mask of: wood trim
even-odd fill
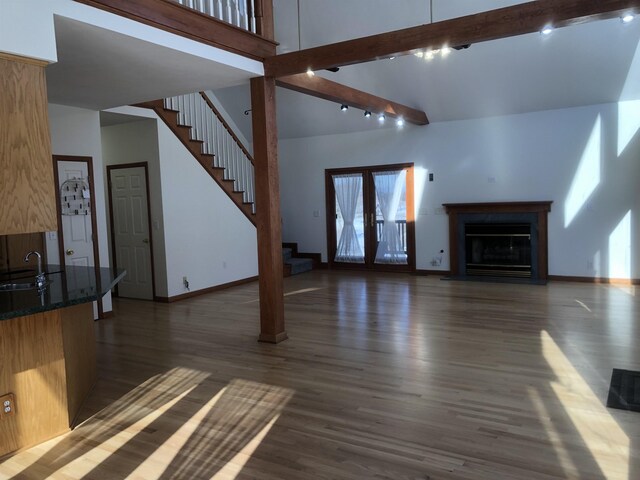
[[[212,110],[224,127],[251,162],[253,165],[254,163],[253,157],[241,141],[236,135],[233,130],[208,97],[205,92],[200,92],[200,94],[204,100]]]
[[[18,55],[11,54],[3,52],[0,52],[0,59],[8,60],[10,61],[17,62],[40,67],[46,67],[50,63],[47,61],[41,60],[29,57],[26,57]]]
[[[422,269],[417,269],[415,270],[414,270],[413,274],[420,276],[439,276],[441,277],[450,276],[451,274],[450,270],[444,270]]]
[[[276,87],[274,78],[257,77],[251,79],[251,96],[255,173],[255,182],[257,221],[257,235],[260,301],[260,334],[259,341],[278,342],[287,338],[285,328],[283,286],[283,266],[280,197],[278,163],[278,148],[276,106]]]
[[[268,57],[275,55],[277,43],[261,36],[168,0],[138,0],[134,1],[126,0],[74,0],[80,3],[86,4],[181,36],[250,58],[261,61]]]
[[[533,201],[531,202],[499,202],[477,203],[453,203],[443,204],[446,212],[449,216],[449,237],[450,269],[451,275],[457,275],[460,267],[457,251],[458,227],[458,214],[477,213],[538,213],[538,249],[537,253],[538,263],[538,279],[543,280],[548,279],[548,228],[547,215],[551,210],[552,201]]]
[[[390,118],[401,118],[410,123],[417,125],[427,125],[429,121],[425,112],[389,100],[315,75],[311,76],[304,73],[277,78],[276,82],[277,86],[326,100],[377,113],[383,113]]]
[[[640,285],[640,278],[630,279],[623,279],[603,277],[595,277],[573,276],[549,275],[547,280],[554,281],[572,282],[583,283],[603,284],[620,285]]]
[[[174,296],[168,297],[155,296],[153,301],[164,303],[171,303],[202,295],[227,289],[233,287],[253,282],[258,280],[259,276],[253,276],[219,285],[197,290]]]
[[[640,9],[640,0],[539,0],[526,3],[447,20],[317,47],[279,55],[265,60],[265,75],[277,77],[301,73],[311,69],[316,71],[340,66],[349,65],[414,53],[426,49],[438,49],[445,45],[454,47],[478,43],[536,32],[551,24],[556,28],[610,18],[615,18],[626,12]]]
[[[124,164],[107,165],[106,169],[108,190],[109,212],[109,218],[111,230],[112,261],[114,269],[117,269],[117,257],[114,232],[114,225],[113,206],[111,186],[111,179],[110,175],[112,170],[132,168],[144,168],[146,185],[147,205],[147,215],[149,230],[149,240],[152,284],[152,295],[154,299],[156,295],[155,268],[153,241],[153,229],[150,208],[151,203],[148,166],[148,162],[136,162]],[[114,288],[117,294],[118,284]]]
[[[86,163],[89,179],[89,185],[92,197],[91,200],[91,210],[92,214],[91,223],[93,237],[92,242],[94,258],[94,268],[97,276],[99,276],[100,261],[98,240],[97,215],[95,197],[96,193],[94,177],[93,162],[92,157],[84,156],[52,155],[54,180],[55,190],[58,237],[59,259],[61,268],[65,271],[66,267],[64,244],[64,237],[62,221],[60,190],[60,182],[58,168],[58,162],[63,161]],[[97,299],[98,319],[104,318],[104,311],[102,298]]]

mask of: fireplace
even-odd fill
[[[550,210],[551,202],[513,202],[503,203],[444,204],[449,215],[451,274],[454,278],[498,277],[529,280],[533,282],[544,283],[547,277],[547,214]]]

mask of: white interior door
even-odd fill
[[[92,228],[91,208],[77,208],[81,205],[88,206],[93,201],[92,194],[89,189],[88,166],[87,162],[65,161],[58,161],[58,170],[60,185],[60,199],[62,203],[62,223],[64,246],[63,256],[65,265],[86,266],[94,266],[94,258]],[[87,187],[87,191],[83,191],[83,185]]]
[[[153,292],[151,258],[151,250],[148,217],[148,203],[145,167],[127,167],[110,169],[110,176],[113,223],[113,234],[115,249],[115,259],[118,268],[126,269],[127,274],[118,285],[118,295],[124,297],[153,300]]]

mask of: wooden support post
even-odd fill
[[[255,0],[255,10],[257,34],[268,40],[274,40],[274,17],[272,0]]]
[[[287,338],[284,325],[283,272],[279,178],[277,155],[277,137],[275,91],[275,78],[260,77],[251,79],[252,120],[254,149],[257,227],[260,307],[260,321],[261,329],[259,341],[273,343],[279,343]]]

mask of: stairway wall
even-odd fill
[[[155,186],[150,178],[150,185],[161,192],[161,216],[157,218],[158,228],[164,240],[164,265],[166,293],[157,289],[157,295],[171,297],[187,293],[181,278],[186,276],[190,283],[190,290],[194,291],[248,278],[257,275],[257,238],[255,228],[230,199],[210,177],[164,123],[152,110],[132,107],[122,107],[110,111],[151,119],[157,138],[157,162],[159,177]],[[122,125],[122,130],[133,130],[137,124],[144,125],[144,121]],[[154,255],[156,230],[154,226]]]

